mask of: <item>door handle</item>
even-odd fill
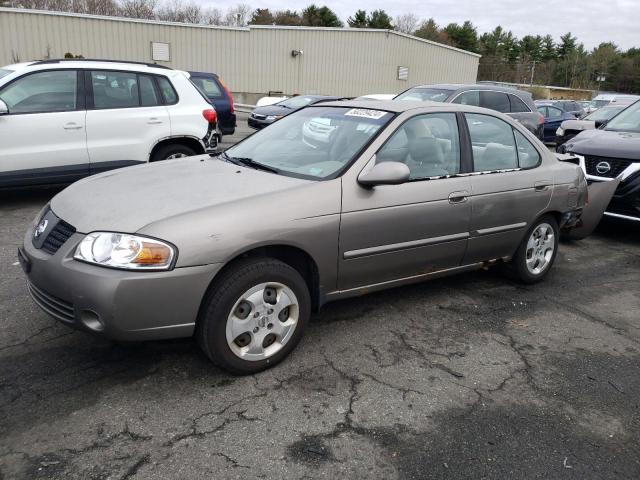
[[[534,190],[537,192],[547,191],[549,189],[550,185],[551,182],[547,181],[539,181],[534,183]]]
[[[152,117],[151,119],[150,117],[147,123],[150,124],[162,124],[163,122],[157,118],[156,117]]]
[[[469,195],[467,191],[457,191],[459,192],[454,192],[450,193],[448,197],[449,203],[454,204],[459,203],[463,203],[467,201]]]
[[[83,125],[79,125],[73,122],[71,122],[64,125],[63,128],[67,130],[76,130],[84,128],[81,126]]]

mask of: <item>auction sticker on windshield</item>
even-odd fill
[[[362,109],[354,108],[343,114],[346,116],[351,116],[368,118],[377,120],[385,116],[388,112],[370,109]]]

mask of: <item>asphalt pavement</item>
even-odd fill
[[[15,253],[29,222],[58,189],[48,188],[0,192],[0,479],[248,479],[259,478],[512,479],[640,479],[640,225],[605,220],[590,239],[562,244],[553,270],[543,283],[527,287],[508,280],[495,270],[480,271],[329,304],[313,318],[306,335],[294,353],[279,366],[254,376],[234,377],[210,364],[192,339],[122,345],[66,328],[42,313],[29,298]],[[246,134],[245,116],[241,116],[238,138]]]

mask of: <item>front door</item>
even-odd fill
[[[406,163],[411,172],[410,181],[400,185],[377,186],[369,189],[350,183],[354,180],[343,179],[343,207],[340,231],[339,274],[339,290],[345,290],[415,276],[460,265],[467,245],[470,210],[468,198],[470,187],[469,177],[453,176],[461,171],[459,132],[455,113],[435,113],[415,116],[403,123],[381,148],[372,161],[378,162],[393,161]]]
[[[13,81],[0,90],[0,99],[7,105],[9,113],[0,116],[0,186],[69,182],[73,181],[89,173],[89,164],[86,141],[84,98],[79,92],[77,70],[47,70],[28,74]]]

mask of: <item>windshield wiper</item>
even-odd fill
[[[275,168],[271,167],[255,161],[253,159],[246,157],[233,157],[229,156],[226,152],[222,152],[221,155],[224,159],[232,163],[256,169],[265,171],[276,174],[279,174],[279,170]]]

